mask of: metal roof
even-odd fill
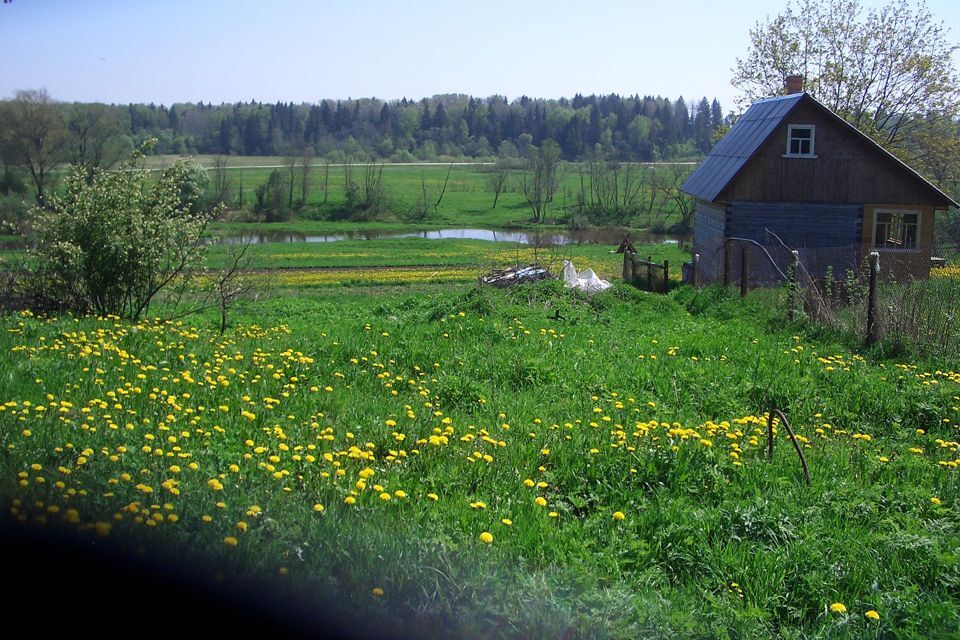
[[[808,94],[804,92],[795,94],[758,100],[751,106],[683,184],[680,190],[692,196],[713,202],[734,178],[751,157],[800,101],[807,100],[829,115],[840,125],[869,143],[877,150],[894,161],[942,199],[949,206],[960,207],[958,203],[911,167],[882,147],[875,141]]]
[[[806,94],[800,93],[760,100],[753,103],[730,130],[717,144],[695,171],[690,175],[681,187],[681,191],[698,198],[713,202],[768,137],[781,123],[786,116]]]

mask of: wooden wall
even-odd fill
[[[725,236],[725,208],[721,205],[714,204],[698,199],[695,204],[693,253],[700,253],[700,281],[706,284],[722,281],[723,273],[723,240]]]
[[[944,201],[933,190],[895,161],[811,103],[801,103],[770,136],[717,199],[728,201],[757,201],[847,203],[884,202],[898,204],[937,205]],[[783,158],[787,148],[787,129],[789,124],[811,124],[815,126],[814,158]]]

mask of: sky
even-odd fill
[[[584,94],[658,95],[691,103],[704,96],[718,99],[727,112],[740,94],[729,82],[737,57],[746,57],[750,28],[785,9],[788,0],[656,0],[546,0],[411,1],[361,0],[15,0],[0,6],[0,98],[12,97],[15,90],[45,88],[55,100],[115,103],[233,102],[246,101],[312,103],[328,98],[415,99],[449,93],[556,98]],[[927,8],[948,27],[950,42],[960,42],[960,1],[928,0]],[[861,0],[864,6],[886,5],[886,0]]]

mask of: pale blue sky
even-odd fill
[[[16,0],[0,7],[0,97],[9,97],[17,89],[45,87],[53,98],[66,101],[139,102],[169,103],[182,101],[229,102],[240,100],[315,102],[325,98],[370,97],[415,99],[442,93],[544,97],[594,93],[647,94],[694,100],[717,97],[726,111],[733,108],[736,91],[728,84],[736,57],[746,54],[749,28],[786,8],[786,0],[678,1],[578,0],[493,0],[466,2],[430,0],[391,2],[380,0],[325,1],[269,0]],[[950,41],[960,41],[960,1],[930,0],[926,5],[950,29]],[[865,6],[885,4],[884,0],[865,0]]]

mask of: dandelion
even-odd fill
[[[539,506],[544,507],[548,504],[547,503],[546,499],[541,496],[539,496],[535,499],[535,503]]]
[[[613,519],[617,521],[621,521],[625,519],[625,514],[621,511],[615,511],[613,515]]]
[[[492,543],[494,539],[493,535],[490,533],[485,531],[480,534],[479,539],[481,542],[488,545]]]
[[[324,505],[320,504],[321,503],[317,503],[313,505],[313,511],[320,513],[324,511],[325,509]]]
[[[374,587],[371,591],[371,593],[373,596],[378,598],[383,596],[385,592],[382,588],[378,587]]]
[[[933,505],[938,506],[942,504],[941,500],[937,497],[932,497],[931,496],[930,501]]]
[[[865,613],[865,617],[870,620],[875,621],[879,621],[880,617],[879,613],[874,610],[870,610]]]
[[[839,614],[843,614],[847,612],[847,610],[844,604],[839,602],[835,602],[830,605],[829,609],[832,613]]]
[[[236,547],[238,543],[238,541],[236,537],[230,536],[228,536],[224,538],[223,542],[228,546],[232,547]]]
[[[428,493],[426,497],[433,501],[437,501],[439,500],[439,496],[435,493]]]
[[[504,518],[500,521],[506,526],[511,526],[513,523],[511,519],[507,518]]]

